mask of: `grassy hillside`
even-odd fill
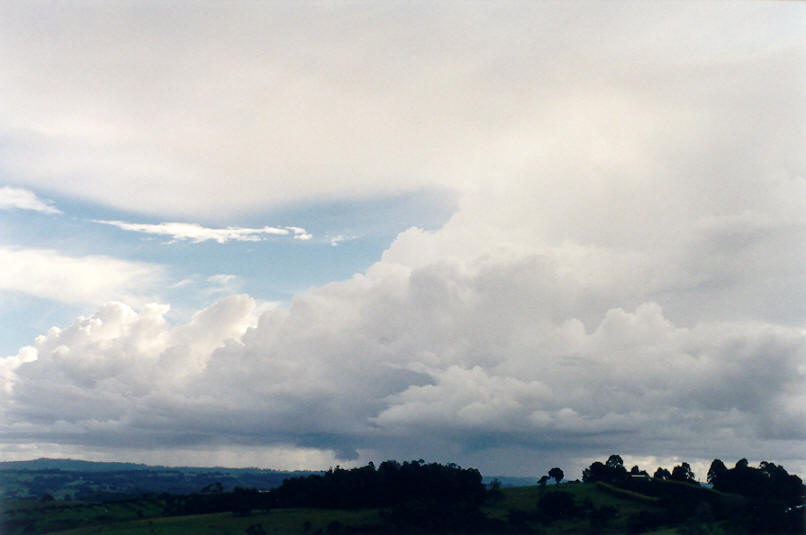
[[[380,509],[341,510],[296,508],[254,512],[246,517],[227,513],[167,517],[162,515],[163,501],[154,499],[100,504],[73,502],[48,502],[25,501],[6,502],[2,510],[7,523],[5,535],[52,533],[79,535],[99,534],[122,535],[142,535],[158,533],[167,535],[196,534],[241,535],[253,533],[300,535],[349,531],[348,527],[374,526],[376,532],[393,531],[388,519]],[[605,483],[566,484],[555,487],[519,487],[502,489],[499,499],[482,508],[489,518],[498,520],[517,532],[538,532],[544,534],[583,533],[635,533],[635,519],[642,515],[660,515],[664,509],[653,498],[635,493],[619,493]],[[581,509],[600,509],[606,506],[614,509],[617,515],[594,527],[589,516],[561,518],[551,521],[538,513],[537,503],[546,495],[558,491],[568,492]],[[691,510],[690,521],[673,529],[658,527],[649,532],[666,533],[730,533],[728,526],[723,523],[709,521],[706,514],[697,515],[697,511]],[[703,489],[717,499],[737,506],[742,499],[737,496],[720,494]]]
[[[502,489],[502,500],[483,508],[490,517],[511,521],[520,517],[524,519],[521,524],[524,529],[546,534],[581,533],[630,533],[634,528],[635,520],[642,512],[651,515],[661,515],[664,510],[656,498],[620,489],[601,483],[580,483],[546,487],[542,488],[537,486]],[[538,504],[542,497],[557,491],[565,492],[572,495],[576,504],[584,511],[601,510],[606,506],[615,509],[615,516],[595,525],[588,516],[560,518],[554,521],[548,521],[535,513]],[[699,527],[710,533],[730,533],[716,523],[700,522]],[[664,533],[699,533],[704,531],[689,530],[698,523],[694,522],[686,529],[659,530]],[[740,497],[732,496],[728,500],[740,501]]]
[[[52,533],[78,535],[100,534],[121,535],[142,535],[158,533],[165,535],[203,534],[218,535],[245,535],[251,526],[256,526],[252,530],[259,533],[261,528],[265,533],[290,534],[301,534],[332,531],[335,525],[347,526],[378,525],[383,523],[376,510],[363,510],[351,511],[339,510],[283,509],[255,513],[247,516],[236,516],[231,513],[224,513],[170,517],[132,518],[125,509],[117,507],[108,508],[103,517],[96,515],[100,510],[96,507],[87,507],[78,511],[72,519],[83,524],[78,528],[59,530],[59,522],[54,520],[37,522],[35,528],[24,533]],[[9,531],[7,535],[15,535],[24,531]],[[80,518],[80,511],[84,514],[84,519]]]

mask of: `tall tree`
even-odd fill
[[[671,479],[677,481],[695,481],[695,475],[691,469],[690,465],[684,461],[682,464],[674,467],[671,474]]]
[[[653,478],[657,480],[668,480],[671,478],[671,474],[667,469],[660,467],[659,466],[653,475]]]
[[[553,467],[548,473],[549,477],[553,478],[556,482],[558,485],[564,476],[564,472],[558,467]]]
[[[714,484],[714,481],[718,478],[728,470],[724,463],[719,459],[714,459],[711,464],[707,473],[707,479],[708,483]]]

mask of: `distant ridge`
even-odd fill
[[[164,467],[152,467],[142,464],[119,462],[102,462],[68,459],[38,458],[38,459],[23,461],[4,461],[0,462],[0,470],[54,470],[94,472],[123,471],[136,470],[161,469]]]
[[[322,472],[309,470],[297,471],[289,471],[251,467],[247,468],[211,467],[203,467],[150,465],[139,463],[93,461],[65,458],[38,458],[33,460],[19,461],[0,461],[0,471],[9,471],[13,470],[24,471],[49,470],[59,470],[69,472],[83,472],[92,473],[134,471],[180,471],[194,473],[213,473],[217,472],[236,473],[250,473],[261,472],[308,475]],[[527,486],[536,484],[536,478],[532,477],[500,476],[483,476],[484,483],[488,484],[496,480],[504,487],[521,486]]]
[[[230,473],[247,472],[265,472],[294,474],[299,473],[309,474],[317,471],[288,471],[258,468],[201,467],[149,465],[138,463],[116,462],[90,461],[65,458],[39,458],[34,460],[20,461],[0,461],[0,471],[19,470],[57,470],[77,472],[108,472],[131,471],[163,471],[180,470],[184,472],[204,473],[225,471]]]
[[[286,471],[252,468],[200,467],[170,467],[121,462],[101,462],[71,459],[40,458],[26,461],[0,461],[0,500],[24,498],[40,498],[47,495],[61,500],[97,501],[129,499],[148,493],[188,494],[201,492],[213,485],[227,492],[238,487],[246,488],[271,489],[281,484],[285,479],[323,473],[311,471]]]

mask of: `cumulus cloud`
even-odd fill
[[[0,246],[0,264],[3,268],[0,272],[0,290],[24,293],[38,297],[74,304],[97,304],[111,298],[123,299],[132,302],[141,302],[144,295],[155,291],[156,286],[164,279],[164,269],[159,265],[123,260],[103,255],[69,256],[54,250]]]
[[[566,460],[611,450],[637,456],[683,456],[692,460],[718,456],[772,456],[791,462],[803,462],[792,446],[806,440],[803,408],[795,399],[806,387],[806,335],[801,329],[754,321],[705,321],[686,328],[671,322],[657,303],[643,302],[633,309],[606,307],[591,315],[589,297],[597,282],[568,278],[569,265],[549,251],[517,259],[492,260],[484,257],[417,268],[379,264],[362,275],[297,296],[289,310],[268,310],[253,324],[254,301],[245,296],[230,297],[197,314],[188,324],[172,327],[165,320],[166,307],[150,306],[137,312],[122,304],[110,304],[64,330],[54,329],[5,362],[4,434],[12,441],[42,441],[87,446],[190,449],[223,439],[247,447],[311,447],[335,451],[340,459],[389,454],[463,458],[502,444]],[[586,314],[596,318],[588,327],[580,318]]]
[[[304,228],[296,227],[274,227],[266,226],[259,228],[230,227],[222,228],[209,228],[194,223],[168,222],[155,224],[130,223],[119,221],[95,220],[96,223],[114,226],[123,230],[156,235],[170,236],[175,240],[189,240],[195,243],[199,243],[210,240],[222,244],[231,241],[240,241],[244,242],[261,241],[266,235],[285,236],[292,235],[296,239],[308,240],[313,236],[306,232]]]
[[[0,210],[18,209],[25,210],[29,210],[47,214],[60,214],[63,213],[49,203],[38,198],[34,192],[21,188],[16,188],[8,186],[0,187]]]

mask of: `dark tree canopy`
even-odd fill
[[[712,483],[714,488],[721,491],[741,494],[745,496],[759,498],[792,501],[803,495],[805,489],[801,480],[798,476],[788,474],[783,467],[770,462],[762,461],[757,468],[750,467],[746,459],[741,459],[733,469],[718,470],[713,473]]]
[[[640,470],[639,466],[636,465],[631,468],[630,473],[631,476],[647,476],[648,478],[648,473],[644,470]]]
[[[589,467],[584,469],[582,474],[582,478],[584,482],[592,482],[605,480],[607,477],[608,469],[603,463],[596,461],[589,466]]]
[[[653,475],[653,478],[657,480],[667,480],[671,479],[671,474],[667,469],[660,467],[659,466]]]
[[[553,467],[555,468],[550,469],[548,473],[549,477],[554,479],[558,485],[561,480],[562,480],[564,476],[564,472],[558,467]]]
[[[719,459],[714,459],[711,464],[707,473],[707,482],[713,484],[715,479],[717,478],[728,470],[724,463]]]
[[[611,483],[618,483],[626,480],[630,477],[623,465],[623,461],[619,455],[611,455],[608,459],[605,464],[597,461],[590,465],[590,467],[583,470],[583,482],[590,482],[601,481]]]
[[[475,469],[464,469],[454,464],[442,465],[435,463],[427,464],[423,460],[400,463],[395,461],[383,461],[376,470],[373,465],[347,470],[338,467],[320,475],[287,479],[270,493],[275,505],[283,507],[313,507],[334,508],[383,507],[414,499],[424,502],[445,503],[463,502],[477,504],[485,498],[487,491],[482,482],[481,474]]]
[[[682,464],[674,467],[671,474],[671,480],[685,482],[691,482],[695,481],[695,475],[691,469],[690,465],[684,461]]]

